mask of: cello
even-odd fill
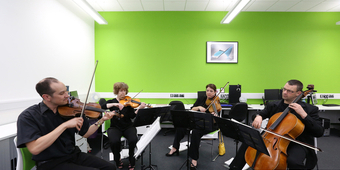
[[[252,147],[248,147],[245,154],[245,159],[248,165],[255,169],[287,169],[287,148],[290,142],[294,142],[318,151],[322,150],[295,140],[304,130],[304,125],[294,114],[290,113],[290,108],[288,107],[282,112],[277,113],[270,118],[266,127],[265,132],[262,136],[264,144],[265,144],[270,156],[259,152]],[[296,103],[302,98],[314,90],[310,89],[300,94],[292,103]]]

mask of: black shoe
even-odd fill
[[[179,150],[177,150],[171,154],[168,153],[165,155],[169,157],[174,155],[175,153],[178,157],[179,154]]]
[[[197,170],[197,166],[195,166],[191,164],[190,169],[191,170]]]

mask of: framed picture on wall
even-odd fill
[[[207,44],[207,51],[206,62],[209,63],[238,63],[238,42],[230,42],[212,41],[208,41]]]

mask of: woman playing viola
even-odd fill
[[[129,166],[129,170],[133,170],[135,166],[134,150],[136,146],[137,141],[138,141],[136,128],[133,125],[131,119],[135,118],[138,110],[143,108],[147,105],[142,102],[139,107],[136,111],[130,106],[125,106],[118,102],[124,99],[128,92],[128,85],[122,82],[118,82],[114,84],[113,89],[114,94],[118,96],[113,99],[109,100],[101,106],[104,109],[116,110],[120,110],[120,114],[125,115],[121,118],[117,117],[113,117],[111,120],[111,127],[107,130],[112,152],[113,152],[116,164],[119,169],[123,168],[123,164],[120,158],[121,144],[121,137],[124,136],[128,140],[129,148],[129,159],[130,163]]]
[[[194,129],[193,128],[191,138],[190,153],[189,157],[190,156],[192,160],[190,169],[196,169],[197,163],[197,161],[199,157],[199,147],[201,139],[201,137],[205,134],[209,133],[211,131],[207,131]],[[203,112],[210,113],[209,110],[207,109],[208,105],[206,103],[207,100],[213,100],[216,95],[216,86],[213,84],[208,84],[206,87],[206,96],[199,97],[194,104],[190,110]],[[184,128],[177,128],[173,144],[173,146],[169,153],[166,154],[166,156],[173,156],[174,154],[179,155],[179,147],[181,139],[183,139],[186,133],[186,129]],[[212,114],[216,116],[218,114],[214,112],[210,112]],[[219,101],[215,101],[219,106],[220,107]]]

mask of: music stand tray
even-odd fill
[[[141,126],[148,125],[152,124],[148,130],[144,133],[140,139],[136,144],[137,150],[134,156],[135,156],[136,160],[138,156],[141,155],[141,165],[142,169],[154,169],[153,166],[157,167],[157,165],[152,165],[151,162],[151,141],[161,129],[160,124],[160,119],[161,113],[165,112],[165,113],[169,111],[170,107],[171,106],[167,106],[165,107],[157,107],[151,108],[139,109],[138,113],[134,121],[133,127],[134,126],[136,127]],[[148,166],[144,168],[143,161],[143,152],[148,144],[149,146],[149,166]]]
[[[173,121],[174,126],[177,127],[192,129],[203,130],[208,131],[210,132],[214,130],[213,125],[213,115],[202,112],[193,111],[187,110],[171,110],[171,113]]]
[[[135,127],[141,126],[148,125],[152,124],[157,118],[158,117],[163,115],[170,110],[170,106],[166,106],[164,107],[157,107],[149,108],[139,109],[138,114],[137,114],[133,124],[134,128]]]
[[[230,138],[238,140],[259,151],[260,152],[265,154],[269,156],[268,150],[267,149],[264,143],[261,135],[259,131],[255,129],[250,126],[243,124],[235,120],[231,119],[227,119],[216,117],[214,117],[214,118],[218,125],[223,135]]]

